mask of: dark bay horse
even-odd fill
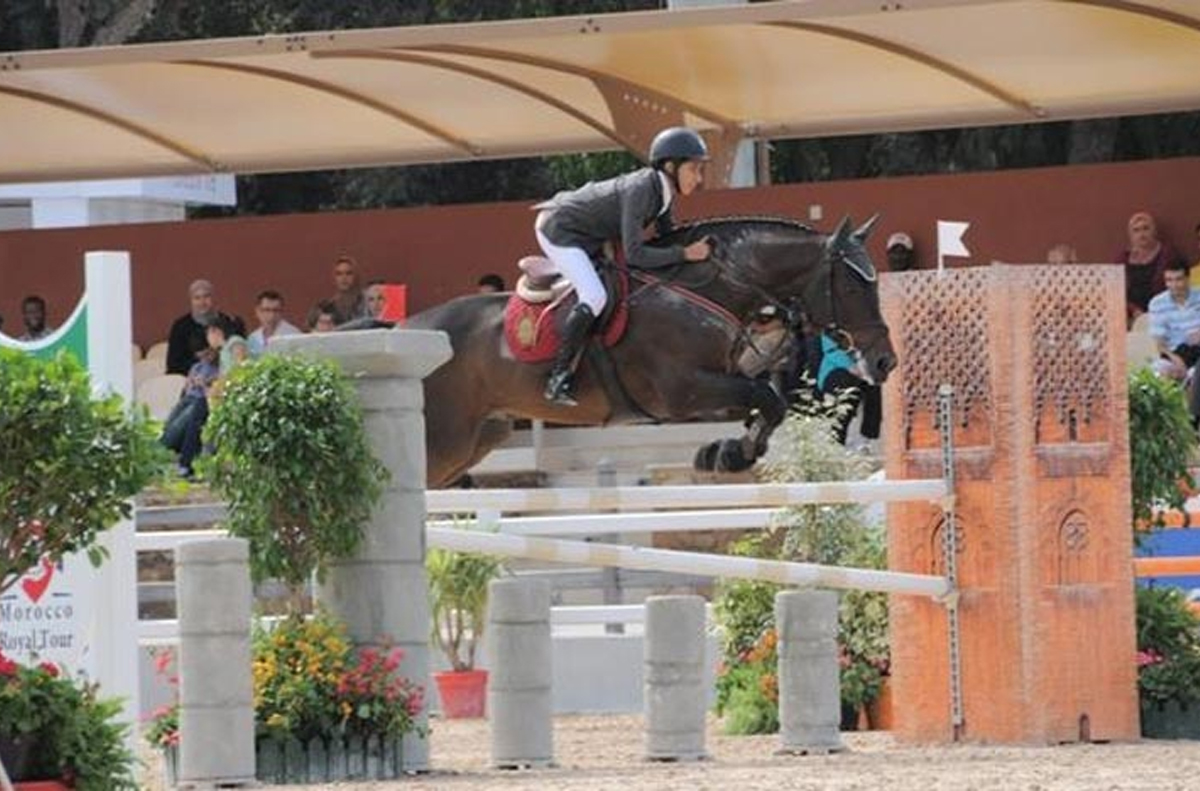
[[[449,485],[507,437],[510,419],[519,417],[582,425],[748,419],[745,436],[713,444],[696,455],[698,468],[744,470],[766,451],[768,436],[786,414],[786,401],[766,382],[738,374],[736,358],[746,342],[745,320],[761,305],[796,299],[817,327],[834,323],[850,332],[874,379],[881,383],[896,364],[888,330],[880,314],[875,269],[863,246],[873,221],[854,231],[846,218],[832,235],[825,235],[792,221],[770,218],[733,218],[702,221],[677,229],[658,243],[683,244],[708,236],[715,250],[710,260],[635,274],[630,283],[628,327],[622,339],[605,354],[592,345],[579,366],[577,407],[561,407],[546,401],[541,394],[550,363],[530,364],[515,361],[503,336],[503,314],[508,294],[464,296],[410,318],[407,327],[447,331],[455,356],[425,381],[428,474],[427,485],[434,488]]]

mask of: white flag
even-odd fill
[[[937,225],[938,253],[938,270],[942,270],[944,266],[944,257],[950,256],[957,257],[968,257],[972,255],[963,242],[962,237],[968,229],[970,224],[966,222],[952,221],[944,221],[938,220]]]

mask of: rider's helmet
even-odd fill
[[[659,132],[652,141],[649,151],[649,159],[653,168],[661,170],[669,162],[678,162],[690,160],[707,160],[709,156],[707,147],[701,136],[695,130],[685,127],[672,127]]]

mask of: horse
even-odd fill
[[[508,293],[463,296],[410,317],[407,327],[447,332],[454,357],[424,380],[428,488],[450,485],[508,436],[513,418],[539,419],[560,424],[595,425],[634,423],[746,420],[745,435],[701,448],[695,462],[698,469],[738,470],[747,468],[766,452],[768,435],[786,417],[786,400],[767,382],[739,374],[735,363],[748,338],[745,322],[761,305],[797,302],[817,326],[836,325],[848,331],[864,357],[868,375],[881,384],[897,363],[887,327],[880,313],[876,270],[864,247],[875,218],[853,231],[848,217],[828,236],[792,220],[766,217],[736,217],[701,220],[675,229],[651,244],[684,245],[707,236],[714,251],[708,260],[661,269],[630,272],[627,328],[617,344],[602,350],[593,336],[577,372],[577,406],[560,406],[543,399],[543,386],[551,363],[517,362],[504,337],[504,314]]]

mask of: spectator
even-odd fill
[[[911,236],[907,232],[900,231],[892,234],[888,237],[886,244],[886,253],[888,264],[888,270],[892,272],[901,272],[916,269],[914,246]]]
[[[324,300],[313,307],[309,314],[306,325],[309,332],[328,332],[333,330],[337,327],[336,318],[336,309],[332,301]]]
[[[186,375],[197,360],[199,354],[208,348],[206,327],[219,316],[228,320],[238,335],[245,337],[245,325],[240,318],[228,316],[214,309],[213,286],[208,280],[198,279],[190,284],[188,290],[191,306],[190,312],[176,319],[169,331],[166,373]]]
[[[46,302],[42,297],[35,295],[29,295],[22,302],[22,316],[25,332],[17,339],[21,341],[32,341],[40,339],[48,335],[50,331],[46,325]]]
[[[386,304],[386,295],[384,291],[384,283],[380,280],[372,280],[368,284],[364,293],[365,304],[366,308],[366,318],[380,320],[384,311]]]
[[[209,392],[219,374],[217,349],[207,348],[198,354],[198,358],[189,371],[183,393],[166,420],[160,441],[169,449],[178,453],[178,472],[182,477],[191,478],[194,474],[193,463],[202,450],[202,430],[208,416],[208,400]]]
[[[506,285],[504,279],[499,275],[495,273],[489,273],[480,277],[477,283],[477,287],[478,293],[498,293],[506,291]]]
[[[1176,262],[1167,267],[1164,274],[1167,289],[1149,301],[1149,333],[1156,343],[1161,357],[1153,363],[1153,369],[1157,374],[1182,382],[1187,379],[1189,372],[1200,359],[1200,291],[1190,287],[1186,265]]]
[[[1047,263],[1052,265],[1073,264],[1078,263],[1078,256],[1074,247],[1065,243],[1060,243],[1053,246],[1047,251],[1046,258]]]
[[[291,324],[283,317],[284,299],[278,291],[264,290],[257,295],[255,312],[260,325],[247,339],[250,355],[257,357],[264,353],[271,339],[278,335],[291,335],[301,333],[300,329]]]
[[[847,406],[836,415],[834,425],[837,442],[846,444],[849,425],[861,405],[862,411],[861,434],[869,442],[879,439],[882,415],[882,400],[880,388],[859,375],[857,358],[852,337],[844,330],[832,326],[820,335],[821,360],[818,368],[817,385],[819,393],[840,397]]]
[[[1116,262],[1125,265],[1126,284],[1127,316],[1130,323],[1140,314],[1147,312],[1150,299],[1165,289],[1164,272],[1169,265],[1180,263],[1180,258],[1169,245],[1159,240],[1155,220],[1149,213],[1142,211],[1133,214],[1128,221],[1129,246],[1118,258]]]
[[[334,308],[334,325],[340,325],[368,315],[363,292],[358,282],[355,259],[347,255],[342,255],[336,260],[333,271],[335,291],[330,300]]]

